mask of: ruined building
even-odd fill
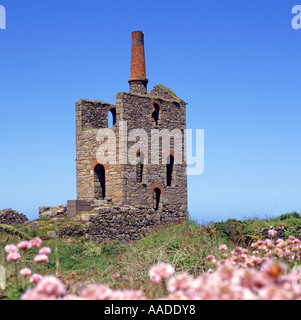
[[[129,92],[117,92],[115,105],[102,101],[80,100],[76,102],[76,160],[77,182],[77,200],[68,201],[68,216],[73,217],[80,212],[101,208],[103,213],[117,208],[133,208],[142,211],[148,215],[155,214],[160,219],[172,221],[180,218],[187,217],[187,183],[185,153],[186,103],[163,85],[157,85],[148,93],[145,67],[144,34],[140,31],[133,31],[132,36],[131,59],[131,73],[129,81]],[[100,154],[99,147],[106,142],[109,147],[107,154]],[[106,128],[110,128],[114,134],[112,139],[108,140],[108,136],[104,137],[107,133]],[[136,137],[141,130],[147,140]],[[168,141],[170,145],[167,149],[162,145]],[[114,161],[107,161],[111,155]]]

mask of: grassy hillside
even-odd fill
[[[257,218],[242,220],[230,219],[225,222],[210,223],[203,227],[192,221],[188,221],[163,227],[155,231],[140,241],[126,243],[115,241],[103,243],[96,243],[86,239],[65,238],[49,239],[45,230],[52,221],[45,219],[43,226],[37,230],[30,229],[31,222],[24,225],[16,225],[10,226],[0,225],[0,265],[6,266],[13,282],[14,269],[5,260],[6,255],[3,249],[5,245],[38,236],[43,240],[43,246],[51,247],[52,251],[49,257],[49,262],[42,267],[33,262],[33,258],[36,253],[29,250],[25,261],[16,263],[32,268],[33,272],[48,274],[55,274],[67,280],[72,290],[78,290],[77,285],[88,282],[99,282],[108,284],[111,288],[127,287],[145,290],[149,286],[148,271],[151,266],[160,261],[172,263],[177,272],[185,271],[195,276],[203,273],[212,267],[205,258],[209,255],[214,255],[220,259],[221,251],[217,248],[222,244],[226,244],[230,252],[235,246],[248,247],[254,241],[265,237],[265,231],[271,227],[279,229],[285,238],[291,235],[300,236],[301,226],[301,215],[294,212],[276,218],[262,219]],[[59,227],[63,227],[72,222],[65,220],[59,220]],[[19,296],[20,292],[5,292],[2,297],[13,295]],[[17,265],[19,269],[23,266]]]

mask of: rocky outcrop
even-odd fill
[[[254,230],[254,233],[261,236],[261,238],[265,239],[270,238],[268,234],[269,230],[273,229],[277,231],[277,238],[281,238],[285,239],[288,238],[289,235],[292,235],[301,239],[301,226],[299,226],[295,225],[297,226],[288,227],[284,226],[275,228],[274,227],[259,229],[261,230]]]
[[[0,210],[0,224],[12,225],[13,224],[23,224],[27,222],[28,220],[26,216],[25,215],[18,212],[10,208],[8,209]]]
[[[51,218],[62,217],[66,216],[67,210],[67,206],[65,205],[61,205],[59,206],[53,207],[49,207],[43,206],[45,207],[39,207],[39,218]]]

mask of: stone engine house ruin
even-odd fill
[[[114,208],[135,208],[137,213],[142,211],[148,215],[157,214],[157,220],[165,220],[172,221],[188,217],[187,206],[187,185],[185,143],[186,113],[186,103],[163,85],[157,85],[148,93],[145,67],[144,34],[140,31],[133,31],[132,35],[131,58],[131,75],[129,81],[129,92],[116,93],[116,105],[100,101],[82,100],[76,101],[76,161],[77,183],[77,200],[71,200],[67,202],[67,216],[72,217],[83,211],[89,211],[99,208],[108,212]],[[116,163],[109,163],[98,155],[100,129],[110,128],[115,133],[116,141]],[[159,136],[163,131],[172,133],[175,128],[180,135],[176,137],[172,136],[169,141],[170,146],[167,152],[162,146],[163,138]],[[135,129],[142,129],[147,133],[148,139],[144,145],[135,138],[129,135]],[[152,136],[153,131],[160,132],[157,141],[157,147],[158,160],[154,159],[154,142]],[[129,156],[136,160],[135,165],[128,161]],[[176,140],[180,148],[176,153],[175,146]]]

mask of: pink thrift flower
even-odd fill
[[[237,254],[235,250],[232,250],[231,253],[232,256],[237,256]]]
[[[24,252],[31,248],[32,246],[30,242],[28,241],[22,241],[18,244],[18,248],[24,251]]]
[[[116,279],[120,278],[120,274],[118,273],[114,274],[111,276],[115,279]]]
[[[224,251],[228,250],[227,249],[227,245],[223,244],[219,246],[219,250]]]
[[[214,257],[211,261],[211,263],[217,266],[219,263]]]
[[[53,276],[45,276],[40,280],[35,289],[35,290],[41,294],[44,294],[48,296],[53,296],[58,297],[63,295],[67,292],[64,285],[60,280]]]
[[[25,277],[29,277],[31,274],[32,273],[30,269],[28,268],[24,268],[20,270],[20,274]]]
[[[30,244],[31,242],[32,247],[39,248],[41,246],[42,242],[42,240],[38,237],[35,238],[30,240]]]
[[[10,245],[6,245],[4,249],[6,253],[9,253],[18,252],[18,248],[17,246],[13,244],[8,244]]]
[[[36,274],[36,273],[32,275],[29,280],[30,282],[37,283],[42,280],[43,276],[39,274]]]
[[[39,254],[35,256],[34,261],[40,263],[45,263],[49,261],[48,256],[44,254]]]
[[[89,300],[109,300],[111,295],[113,291],[107,286],[103,284],[92,284],[90,285],[89,285],[81,291],[81,297],[85,298]]]
[[[273,238],[277,236],[277,231],[273,229],[268,231],[268,237],[269,235],[272,239]]]
[[[14,262],[21,258],[21,255],[17,252],[11,252],[13,253],[9,253],[7,257],[7,261],[10,262],[10,261],[14,261]]]
[[[278,262],[270,259],[263,263],[261,270],[263,272],[273,278],[278,278],[285,273],[285,272],[287,268],[285,265]]]
[[[168,281],[167,288],[168,292],[173,293],[177,291],[184,291],[188,289],[189,289],[190,285],[192,284],[193,278],[192,276],[186,273],[182,273],[184,274],[179,274],[173,277]]]
[[[251,246],[252,248],[257,249],[258,248],[258,244],[256,243],[252,243]]]
[[[21,296],[21,300],[53,300],[57,300],[57,297],[54,295],[49,296],[49,295],[42,293],[41,293],[34,288],[35,289],[30,289],[28,290]]]
[[[175,270],[171,264],[163,263],[158,263],[150,268],[149,272],[150,280],[155,283],[159,283],[164,279],[170,278],[174,273]]]
[[[44,247],[39,250],[39,254],[45,255],[49,255],[52,251],[51,252],[51,248],[47,247]]]

